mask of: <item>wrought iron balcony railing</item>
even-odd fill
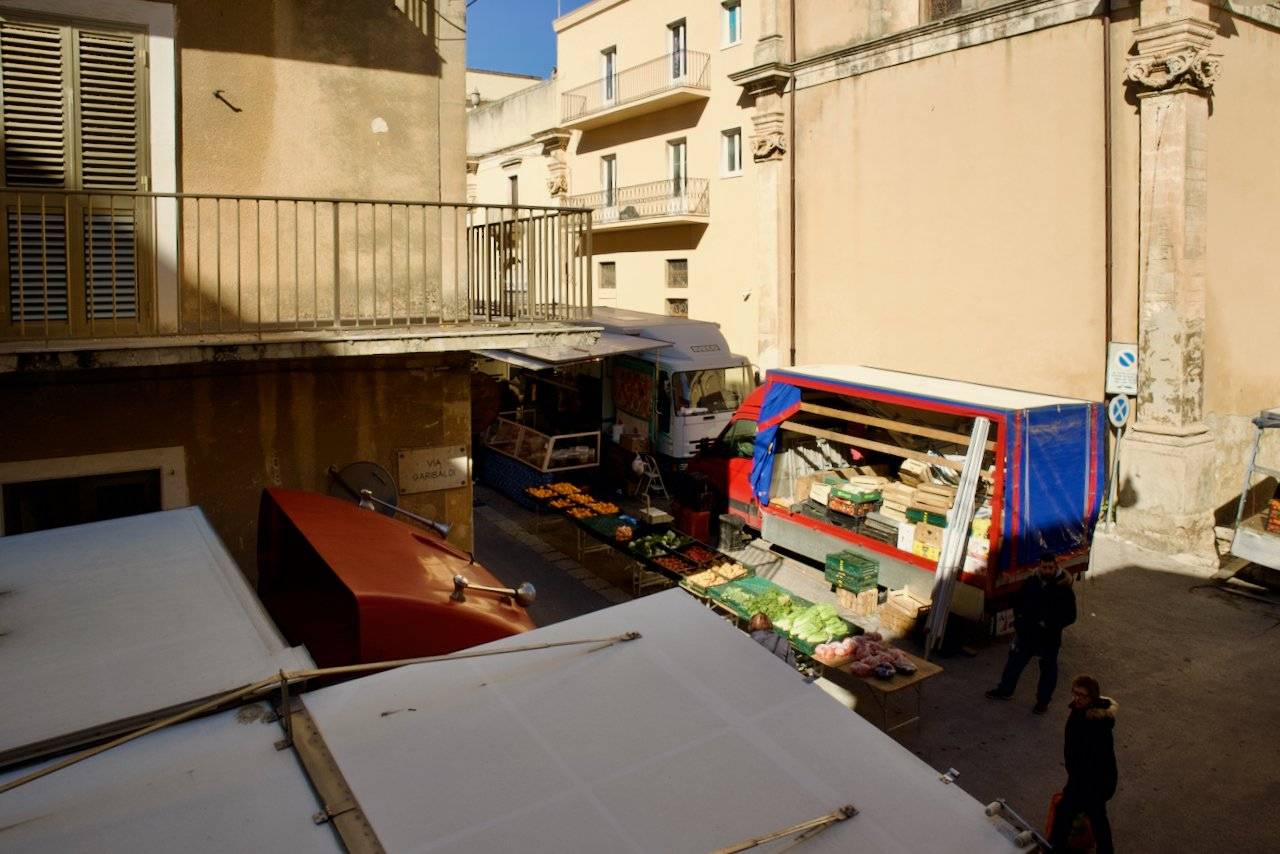
[[[685,50],[667,54],[651,61],[604,76],[594,82],[562,92],[562,122],[571,122],[605,110],[635,102],[666,91],[684,88],[709,90],[708,73],[708,55],[704,53]]]
[[[240,336],[305,330],[340,337],[354,329],[433,326],[481,322],[519,323],[570,319],[590,312],[590,213],[578,209],[361,199],[157,193],[118,193],[2,188],[4,237],[0,273],[4,286],[0,315],[0,340],[73,339],[229,334]]]
[[[592,193],[570,196],[566,203],[576,208],[587,208],[591,210],[593,224],[599,227],[639,219],[679,216],[690,217],[705,217],[709,215],[709,181],[704,178],[688,178],[680,180],[666,180],[626,186]]]

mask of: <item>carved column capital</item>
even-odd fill
[[[1221,55],[1210,52],[1210,46],[1219,26],[1209,21],[1189,18],[1138,28],[1135,32],[1137,55],[1129,59],[1126,71],[1126,80],[1141,90],[1140,94],[1156,93],[1179,89],[1210,94],[1221,69]]]
[[[560,128],[553,128],[533,134],[534,141],[542,145],[542,153],[547,159],[548,178],[546,183],[548,194],[562,205],[569,192],[569,181],[567,163],[567,148],[571,138],[571,132]]]
[[[754,133],[751,139],[752,152],[755,162],[762,162],[781,159],[785,155],[787,148],[787,141],[785,133],[785,114],[781,110],[763,112],[757,111],[752,117]]]

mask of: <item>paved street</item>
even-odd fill
[[[1048,716],[1031,715],[1036,665],[1030,665],[1012,702],[987,701],[981,694],[997,681],[1008,647],[997,641],[971,657],[960,654],[940,661],[946,670],[924,689],[924,725],[898,731],[902,743],[940,771],[956,767],[960,785],[983,802],[1003,797],[1034,821],[1042,821],[1050,797],[1066,780],[1061,765],[1061,744],[1070,677],[1083,671],[1096,676],[1119,705],[1116,740],[1121,782],[1109,809],[1120,851],[1273,851],[1280,836],[1280,815],[1258,806],[1280,800],[1280,751],[1274,734],[1280,721],[1280,607],[1232,596],[1188,576],[1128,568],[1076,585],[1080,621],[1067,631],[1061,658],[1059,690]],[[477,557],[506,582],[533,581],[540,593],[532,614],[540,626],[627,599],[628,576],[617,558],[605,552],[588,555],[584,566],[569,556],[574,538],[567,525],[547,526],[541,536],[532,535],[536,517],[491,491],[477,488]]]

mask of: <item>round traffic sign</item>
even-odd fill
[[[1109,421],[1114,427],[1119,428],[1125,426],[1128,421],[1132,411],[1132,407],[1129,398],[1123,394],[1118,394],[1112,398],[1108,405],[1107,409]]]

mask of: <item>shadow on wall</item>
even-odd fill
[[[583,155],[636,141],[692,129],[696,126],[707,105],[707,100],[699,100],[669,109],[637,117],[583,132],[577,143],[576,154]]]
[[[442,62],[436,42],[465,40],[465,28],[442,14],[440,7],[449,0],[276,0],[267,4],[259,0],[179,0],[179,47],[185,49],[259,55],[306,62],[396,71],[417,75],[440,76]]]
[[[663,251],[668,253],[697,250],[706,229],[705,223],[639,229],[622,232],[594,231],[592,237],[592,254],[599,256],[618,253]]]

